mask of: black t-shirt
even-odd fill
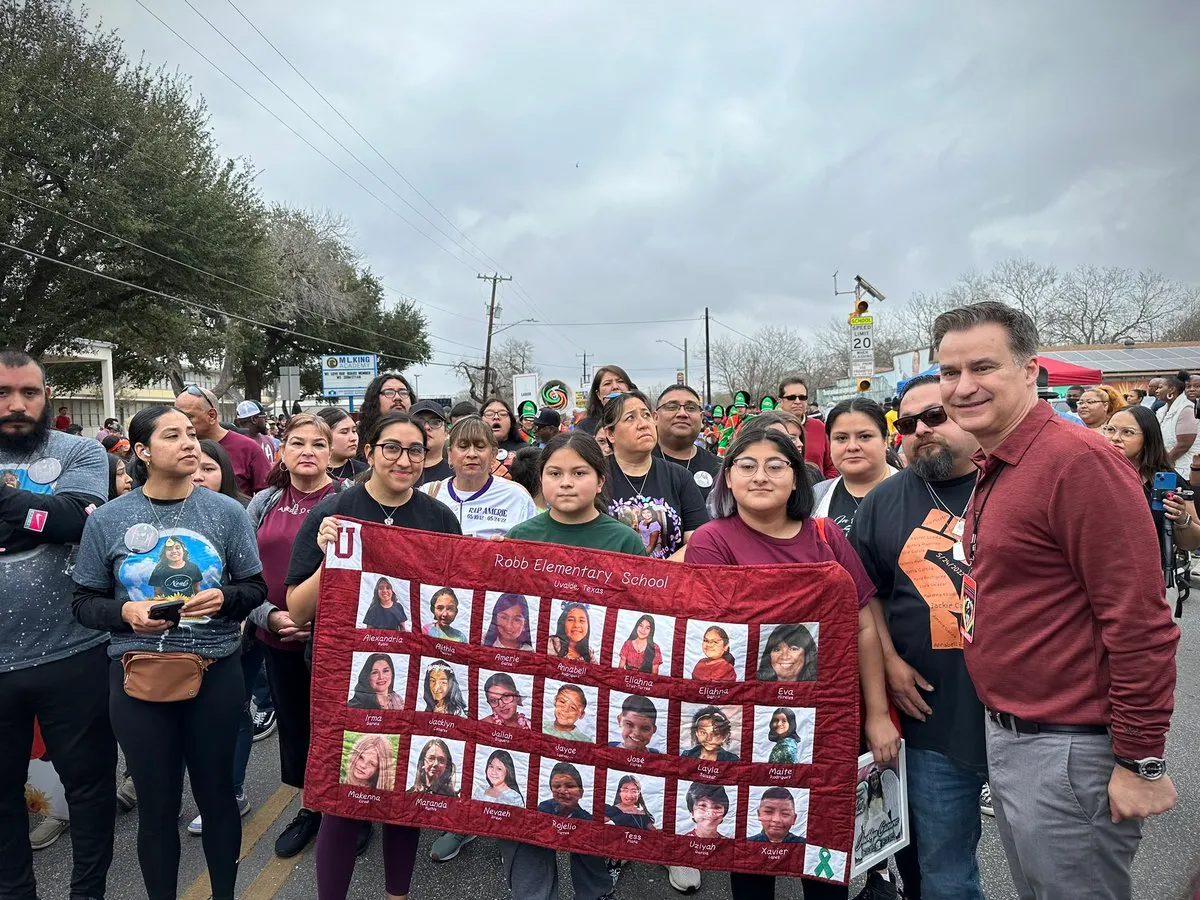
[[[344,480],[352,480],[358,475],[369,468],[367,463],[359,459],[348,459],[344,463],[337,467],[331,467],[327,470],[331,477],[338,478]]]
[[[843,480],[838,480],[832,489],[828,516],[838,525],[848,538],[851,537],[857,513],[860,507],[860,502],[849,493]]]
[[[382,524],[387,514],[391,513],[396,526],[448,534],[462,534],[459,522],[445,505],[415,489],[408,503],[386,513],[377,501],[369,495],[364,485],[356,485],[341,492],[326,497],[309,512],[301,526],[294,544],[285,584],[293,585],[302,583],[319,569],[324,557],[316,541],[321,521],[328,516],[337,515]]]
[[[966,668],[962,651],[960,598],[963,575],[970,572],[966,562],[955,557],[955,545],[962,546],[956,528],[975,485],[975,474],[929,485],[909,469],[884,480],[862,502],[856,515],[851,540],[876,588],[885,611],[891,638],[899,654],[935,688],[921,694],[934,713],[921,722],[900,714],[903,735],[912,747],[933,750],[973,767],[986,767],[983,721],[984,712]]]
[[[627,477],[619,467],[615,456],[609,456],[607,484],[612,498],[609,508],[610,515],[639,532],[649,555],[656,558],[667,558],[683,545],[683,534],[695,530],[709,520],[703,497],[698,486],[684,467],[660,458],[651,457],[651,469],[643,476]]]
[[[697,447],[695,455],[689,460],[680,460],[666,455],[660,446],[656,446],[652,452],[654,456],[677,464],[684,467],[700,490],[702,497],[707,500],[717,476],[723,465],[721,458],[701,447]]]
[[[453,477],[453,471],[445,455],[443,459],[435,465],[424,468],[420,485],[432,484],[431,483]]]

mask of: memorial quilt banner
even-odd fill
[[[656,863],[811,877],[846,883],[853,845],[859,746],[858,607],[852,579],[835,563],[750,567],[700,567],[606,552],[519,541],[483,541],[341,519],[338,540],[326,552],[314,635],[312,737],[306,779],[306,803],[313,809],[342,816],[519,840],[562,850]]]

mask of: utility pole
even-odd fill
[[[709,308],[705,307],[705,372],[706,370],[705,382],[706,404],[712,405],[711,375],[710,342],[709,317]]]
[[[688,340],[685,336],[683,340],[684,370],[684,383],[690,385],[688,354]]]
[[[581,389],[586,390],[588,389],[588,375],[587,362],[588,354],[586,350],[581,354],[577,354],[577,357],[582,356]]]
[[[487,333],[486,338],[484,368],[480,402],[487,402],[488,394],[490,371],[490,361],[496,303],[496,295],[498,283],[504,281],[512,281],[512,276],[499,276],[497,272],[490,276],[479,274],[478,279],[491,281],[492,285],[488,316]]]

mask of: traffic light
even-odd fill
[[[856,381],[856,391],[860,393],[866,393],[870,391],[872,386],[872,379],[868,378],[861,378]]]
[[[852,311],[848,318],[852,325],[854,319],[869,315],[869,300],[865,297],[858,297],[853,301]]]

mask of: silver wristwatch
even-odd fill
[[[1152,781],[1160,779],[1166,774],[1167,766],[1164,758],[1148,757],[1137,760],[1116,756],[1115,760],[1117,764],[1133,772],[1143,779]]]

